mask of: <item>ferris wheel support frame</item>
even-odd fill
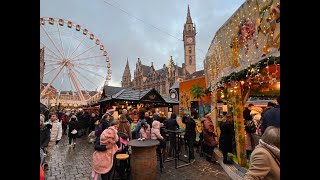
[[[86,100],[83,95],[79,87],[76,79],[74,74],[72,70],[69,66],[67,66],[69,75],[70,76],[73,83],[78,93],[81,100],[81,101],[86,102]]]
[[[47,85],[42,92],[41,91],[40,97],[45,95],[45,93],[49,88],[54,81],[60,73],[67,62],[64,62],[60,68],[59,70],[54,77]]]

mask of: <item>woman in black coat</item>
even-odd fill
[[[232,164],[232,161],[228,160],[228,152],[232,153],[232,142],[234,131],[234,127],[232,119],[232,114],[226,114],[226,115],[220,125],[221,134],[220,135],[219,144],[219,148],[222,150],[223,154],[223,160],[224,164]]]
[[[73,115],[72,114],[69,124],[68,136],[69,138],[69,146],[71,146],[75,147],[76,141],[75,141],[78,135],[78,132],[76,132],[80,130],[78,129],[80,129],[77,121],[77,117]],[[73,144],[71,144],[72,142],[73,140]]]

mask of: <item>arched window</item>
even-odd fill
[[[192,49],[190,45],[189,47],[189,51],[190,55],[192,53]]]
[[[192,64],[192,57],[190,55],[189,60],[189,64]]]

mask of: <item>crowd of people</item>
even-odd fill
[[[76,143],[76,139],[83,136],[88,137],[88,142],[93,144],[94,150],[92,164],[92,175],[93,179],[97,179],[100,173],[102,180],[110,178],[114,172],[115,166],[115,154],[120,152],[129,153],[130,149],[127,145],[127,142],[133,139],[155,139],[160,141],[159,149],[166,153],[168,157],[173,156],[173,150],[176,143],[176,136],[172,133],[168,133],[167,139],[164,129],[175,130],[180,128],[176,114],[172,113],[170,118],[167,119],[156,112],[140,112],[138,122],[132,127],[133,121],[125,108],[117,121],[113,114],[114,110],[110,109],[100,119],[98,114],[90,113],[86,110],[77,112],[65,112],[51,113],[47,122],[44,115],[40,113],[40,151],[47,156],[44,160],[40,158],[40,162],[43,163],[44,170],[48,170],[48,165],[55,147],[61,139],[62,135],[68,136],[69,140],[69,147],[75,148]],[[254,179],[258,177],[261,179],[269,177],[277,179],[280,169],[280,98],[277,98],[277,104],[269,103],[267,108],[263,110],[251,104],[244,110],[243,115],[245,120],[246,144],[247,156],[251,165],[244,179]],[[205,157],[208,162],[215,163],[216,161],[213,155],[214,148],[218,147],[223,153],[223,163],[232,165],[232,161],[228,158],[228,153],[233,152],[234,128],[233,117],[232,113],[225,113],[220,123],[220,136],[218,141],[215,127],[211,120],[211,114],[207,113],[201,120],[202,126],[199,143],[201,147],[201,153],[205,154]],[[190,114],[184,112],[181,119],[185,126],[184,142],[188,149],[189,157],[193,162],[195,158],[194,151],[194,146],[196,142],[196,124],[195,120],[198,119],[198,113],[194,111]],[[167,144],[169,144],[168,153],[166,149]]]

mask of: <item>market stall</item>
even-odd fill
[[[178,113],[178,109],[179,101],[175,100],[168,97],[162,96],[153,88],[151,89],[147,89],[143,91],[121,88],[122,87],[105,86],[103,91],[101,100],[99,101],[100,109],[100,114],[105,114],[106,110],[111,108],[114,109],[116,114],[122,114],[122,110],[125,109],[129,110],[129,112],[133,121],[137,121],[139,117],[137,112],[144,111],[163,112],[167,117],[173,112]]]
[[[238,162],[241,166],[246,166],[245,145],[244,121],[242,113],[244,106],[250,95],[271,96],[278,95],[280,87],[280,0],[250,0],[244,2],[241,6],[224,24],[216,33],[208,50],[205,61],[205,74],[207,87],[211,87],[212,93],[211,105],[212,109],[212,119],[217,126],[217,100],[223,96],[229,106],[228,111],[232,110],[234,119],[236,142],[236,151]]]

